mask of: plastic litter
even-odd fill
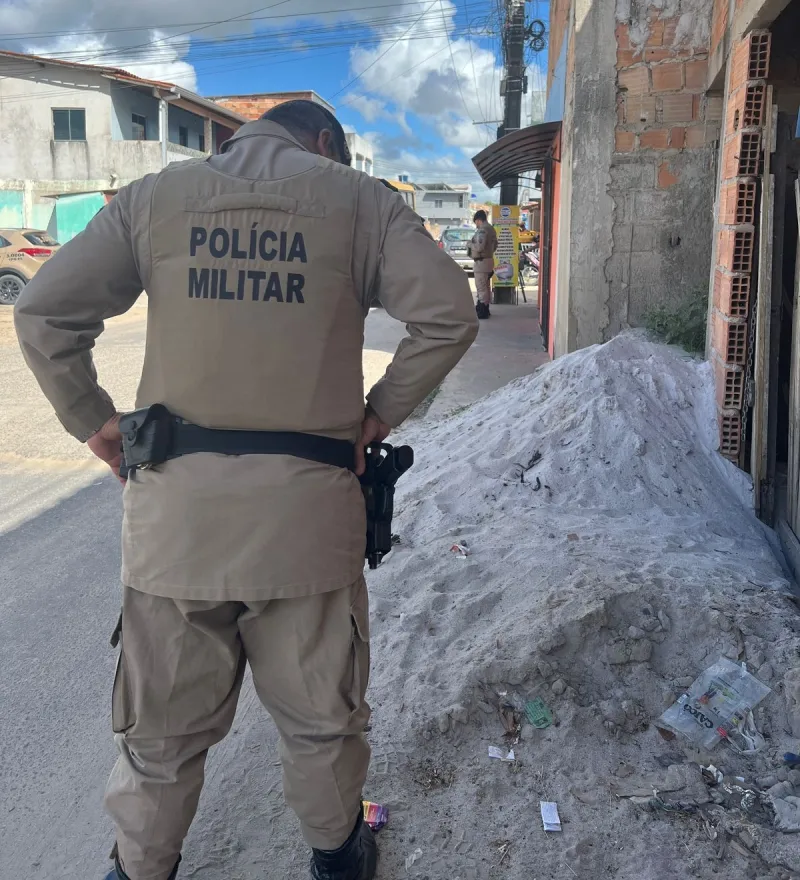
[[[374,802],[363,801],[363,809],[364,819],[373,831],[377,832],[383,828],[388,822],[389,815],[387,808]]]
[[[559,832],[562,830],[557,803],[553,802],[540,802],[540,809],[543,826],[545,832]]]
[[[659,719],[660,723],[669,730],[681,734],[694,743],[705,748],[711,748],[724,738],[730,740],[735,748],[745,754],[752,754],[763,745],[763,739],[755,728],[751,711],[771,690],[738,664],[725,658],[721,658],[698,677],[691,686]]]
[[[455,543],[450,547],[450,552],[456,554],[461,558],[466,558],[470,555],[469,548],[463,543]]]
[[[511,763],[515,761],[515,756],[513,748],[507,752],[503,749],[498,748],[494,746],[488,746],[488,754],[490,758],[500,760],[507,763]]]
[[[790,752],[786,752],[783,757],[784,763],[791,769],[800,769],[800,755]]]
[[[553,716],[551,711],[540,697],[538,697],[525,703],[525,714],[527,719],[531,725],[538,729],[545,729],[551,725],[553,721]]]
[[[417,848],[406,858],[405,863],[406,872],[422,857],[423,853],[422,849]]]

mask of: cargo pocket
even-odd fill
[[[364,707],[364,699],[368,683],[370,662],[368,593],[366,584],[362,579],[350,608],[351,626],[351,648],[353,668],[352,688],[349,696],[353,715]]]
[[[123,733],[132,727],[135,719],[133,708],[130,685],[126,667],[124,647],[124,642],[122,638],[122,615],[121,612],[111,640],[112,647],[119,645],[120,650],[118,655],[112,693],[112,729],[114,733]]]

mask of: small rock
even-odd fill
[[[653,644],[647,640],[635,642],[631,650],[631,662],[645,662],[649,660],[652,654],[653,648]]]
[[[646,636],[646,632],[642,629],[633,625],[628,628],[627,634],[629,638],[636,640],[644,639]]]
[[[539,675],[543,678],[548,678],[552,675],[553,669],[552,664],[545,660],[541,660],[537,662],[536,667]]]
[[[691,676],[684,676],[675,679],[675,683],[677,687],[681,689],[685,689],[689,688],[692,684],[695,679]]]
[[[562,695],[566,690],[567,686],[563,679],[558,679],[551,685],[551,689],[554,694],[558,696]]]
[[[465,725],[469,722],[469,710],[461,704],[456,704],[449,709],[449,713],[453,721],[453,722]]]
[[[631,776],[634,772],[634,768],[631,766],[621,761],[614,774],[621,778],[626,778]]]
[[[792,785],[796,787],[800,787],[800,769],[790,769],[788,773],[788,780]]]
[[[513,671],[508,674],[507,679],[507,683],[512,686],[516,687],[522,684],[527,678],[527,674],[523,672],[519,671]]]
[[[600,708],[603,716],[606,721],[610,722],[615,726],[621,726],[625,724],[626,720],[625,712],[621,705],[613,700],[607,700],[600,703]]]
[[[662,692],[662,703],[665,708],[668,708],[676,701],[677,697],[674,691],[667,689]]]
[[[437,724],[439,731],[443,734],[447,733],[450,727],[450,716],[446,713],[442,713],[437,719]]]
[[[650,632],[654,631],[659,625],[657,620],[651,618],[647,620],[642,623],[642,627],[645,631]]]
[[[775,774],[769,774],[762,777],[757,778],[757,783],[758,787],[762,790],[766,790],[777,784],[779,780]]]
[[[488,715],[494,714],[496,710],[492,705],[484,701],[479,701],[477,704],[479,710]]]
[[[578,534],[574,533],[569,533],[567,536],[567,540],[571,542],[574,542],[579,540],[579,538]]]
[[[658,619],[661,626],[665,631],[669,631],[671,627],[671,622],[669,618],[663,610],[659,610],[657,614]]]
[[[549,654],[563,646],[566,642],[566,639],[560,631],[556,631],[543,640],[539,645],[540,651],[545,654]]]
[[[753,837],[747,830],[744,830],[739,833],[739,839],[746,848],[752,850],[755,844],[755,841]]]
[[[620,641],[620,642],[611,643],[609,646],[608,655],[608,662],[613,665],[618,665],[627,663],[629,660],[629,656],[625,642]]]
[[[774,675],[774,671],[772,666],[768,661],[758,667],[757,674],[758,679],[765,682],[773,680]]]
[[[780,782],[787,782],[789,778],[789,771],[787,767],[781,767],[777,769],[776,774],[777,777]]]

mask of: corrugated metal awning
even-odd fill
[[[492,144],[477,155],[472,160],[484,183],[490,188],[495,186],[507,177],[541,169],[550,151],[553,141],[561,126],[561,122],[550,122],[530,126],[507,135]]]

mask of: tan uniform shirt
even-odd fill
[[[190,422],[213,428],[302,431],[356,441],[364,414],[362,358],[364,319],[374,299],[409,329],[386,373],[368,394],[368,402],[383,421],[397,427],[441,381],[469,347],[478,329],[464,272],[432,241],[405,202],[377,180],[308,152],[284,129],[269,121],[245,124],[220,156],[172,165],[121,190],[78,237],[63,247],[23,291],[14,314],[24,356],[67,431],[85,442],[114,412],[114,404],[98,384],[90,352],[105,320],[130,308],[144,287],[149,298],[146,350],[137,407],[160,402]],[[252,600],[309,595],[352,584],[364,570],[365,514],[358,479],[348,471],[285,456],[228,456],[199,452],[135,474],[124,489],[123,582],[133,588],[165,597],[223,600]]]
[[[494,255],[497,248],[497,236],[493,226],[485,223],[477,229],[470,242],[470,252],[473,258],[475,272],[488,274],[494,272]]]

